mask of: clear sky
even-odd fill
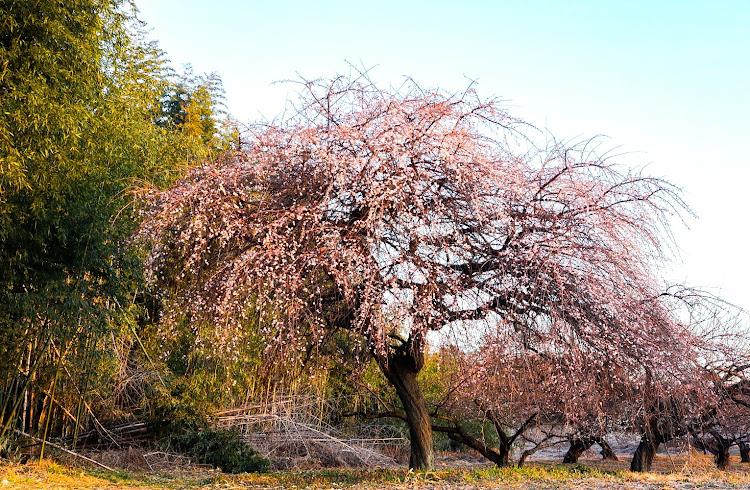
[[[606,134],[606,146],[628,153],[619,159],[630,166],[647,165],[647,172],[667,179],[681,187],[697,218],[685,217],[688,228],[676,221],[674,229],[680,251],[670,275],[673,281],[705,287],[742,307],[750,309],[749,195],[750,159],[750,0],[552,1],[516,0],[475,1],[347,1],[135,0],[141,16],[179,71],[181,64],[191,63],[197,73],[217,71],[225,83],[228,111],[242,122],[278,115],[292,86],[272,83],[282,79],[329,77],[349,70],[346,61],[372,68],[375,81],[398,86],[407,74],[423,85],[457,92],[476,79],[479,95],[501,97],[511,113],[565,140]]]

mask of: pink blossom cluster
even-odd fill
[[[396,92],[381,89],[366,80],[341,78],[306,83],[292,113],[277,121],[253,126],[245,151],[197,167],[173,188],[151,194],[153,205],[139,235],[149,243],[148,271],[153,282],[169,291],[164,324],[186,318],[212,325],[207,342],[219,349],[238,341],[250,319],[267,342],[269,355],[297,356],[326,339],[333,330],[346,329],[362,337],[375,358],[386,365],[396,349],[407,349],[418,357],[425,353],[428,331],[444,331],[449,342],[471,359],[472,390],[492,387],[499,371],[504,383],[527,377],[523,359],[542,359],[540,386],[557,397],[563,384],[571,385],[563,411],[574,417],[607,398],[591,396],[592,380],[613,390],[629,379],[643,384],[647,373],[662,391],[689,384],[706,343],[674,309],[658,275],[668,220],[684,207],[677,190],[666,181],[624,169],[598,153],[595,143],[534,145],[534,129],[510,117],[495,101],[480,100],[472,89],[454,95],[413,85]],[[521,382],[501,388],[521,400],[528,394]]]

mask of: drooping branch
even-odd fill
[[[520,127],[496,102],[480,100],[472,89],[459,96],[408,84],[400,91],[381,90],[364,75],[302,82],[304,89],[292,112],[274,123],[255,126],[244,153],[202,164],[169,190],[147,193],[152,203],[139,235],[150,249],[146,265],[152,284],[169,289],[162,323],[167,329],[189,317],[216,328],[200,330],[198,342],[220,353],[243,341],[243,329],[250,315],[268,355],[311,356],[338,331],[347,331],[362,341],[400,397],[410,429],[415,465],[432,465],[431,422],[416,376],[424,366],[429,331],[456,334],[453,344],[468,354],[464,361],[479,366],[467,388],[464,410],[486,385],[501,384],[499,372],[507,368],[515,376],[531,375],[533,385],[513,387],[526,404],[521,427],[510,435],[494,420],[502,446],[498,458],[536,419],[533,393],[543,393],[539,418],[571,418],[649,372],[656,391],[676,395],[685,385],[703,391],[696,359],[708,359],[707,350],[672,307],[675,300],[661,296],[659,261],[664,258],[663,233],[669,215],[684,205],[671,184],[625,170],[592,150],[594,143],[537,145],[538,150],[520,153],[509,141],[509,126],[517,135]],[[564,384],[596,388],[589,378],[606,385],[588,400],[579,392],[555,399]],[[454,421],[438,429],[477,447],[482,446]],[[534,375],[521,354],[529,354],[542,365],[548,379]],[[486,419],[498,409],[488,404]],[[687,382],[668,384],[680,376]]]

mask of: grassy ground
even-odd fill
[[[299,488],[404,489],[408,488],[453,490],[474,488],[551,489],[633,489],[750,488],[750,469],[736,461],[729,470],[722,472],[712,468],[709,458],[694,455],[687,457],[658,457],[652,473],[638,474],[627,471],[627,462],[605,463],[598,461],[583,461],[581,465],[556,465],[544,462],[535,462],[524,468],[507,468],[441,469],[431,472],[411,472],[404,470],[382,470],[348,469],[273,472],[264,474],[240,475],[224,475],[214,470],[176,471],[169,473],[118,472],[102,471],[62,465],[48,461],[24,465],[0,462],[0,490],[11,489],[227,489],[254,488]]]

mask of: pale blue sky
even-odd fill
[[[407,74],[423,85],[455,91],[465,88],[470,78],[477,81],[480,95],[501,97],[512,114],[565,139],[607,134],[607,145],[631,153],[620,159],[634,166],[648,164],[648,172],[664,177],[683,188],[688,202],[700,218],[687,220],[690,230],[675,222],[675,232],[681,252],[671,278],[706,287],[745,308],[750,308],[750,271],[748,202],[750,171],[750,0],[724,1],[469,1],[329,1],[135,0],[141,15],[175,66],[190,62],[197,72],[217,71],[225,83],[228,110],[242,122],[279,114],[290,86],[270,84],[300,74],[308,78],[329,77],[348,70],[345,60],[372,67],[374,80],[398,85]]]

